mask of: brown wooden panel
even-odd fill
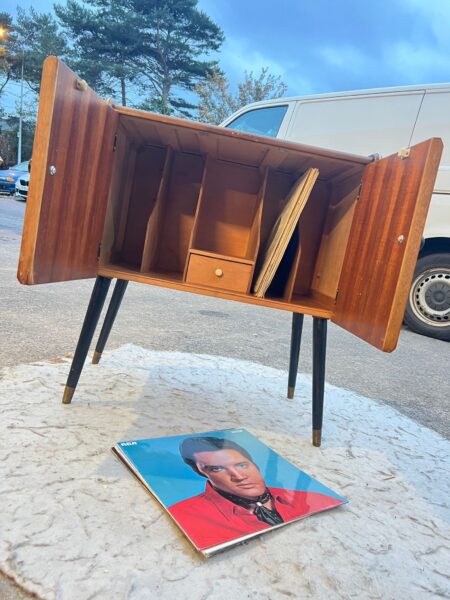
[[[123,215],[127,222],[119,255],[124,262],[137,265],[141,264],[147,229],[149,219],[154,209],[160,185],[167,149],[154,147],[143,147],[138,152],[134,170],[130,198],[127,213]]]
[[[277,219],[286,204],[286,200],[293,183],[293,178],[292,174],[288,174],[277,171],[269,170],[265,194],[262,201],[262,212],[260,238],[260,248],[265,248],[270,234]]]
[[[100,98],[82,82],[57,58],[51,56],[44,62],[38,118],[32,157],[32,168],[18,273],[18,278],[22,283],[33,284],[93,277],[97,274],[97,256],[103,230],[110,183],[113,154],[113,146],[117,117],[111,106]],[[52,166],[55,170],[53,176],[50,170]]]
[[[338,202],[329,206],[328,212],[323,231],[311,286],[311,290],[322,296],[335,300],[338,288],[340,275],[344,259],[355,206],[359,190],[359,181],[357,186]]]
[[[127,265],[118,265],[104,265],[99,267],[99,275],[107,277],[124,279],[171,289],[235,301],[266,307],[295,312],[329,319],[332,315],[333,304],[328,300],[324,301],[320,299],[302,296],[295,296],[291,302],[286,302],[279,299],[261,298],[248,294],[184,283],[180,281],[180,275],[172,272],[142,273],[136,268],[132,269]]]
[[[119,123],[116,140],[116,146],[111,179],[111,188],[105,220],[105,225],[101,248],[100,263],[107,264],[120,259],[120,251],[123,244],[127,222],[137,154],[137,149],[126,136],[124,129]]]
[[[294,172],[296,177],[310,166],[319,169],[321,178],[326,180],[339,175],[349,174],[355,165],[367,165],[371,161],[370,157],[356,155],[294,143],[289,141],[254,135],[229,129],[142,111],[125,107],[116,107],[116,111],[135,142],[156,145],[174,144],[175,149],[179,148],[187,152],[207,154],[210,158],[227,160],[251,166],[260,166]]]
[[[159,241],[162,235],[161,228],[164,208],[167,198],[167,190],[173,163],[173,150],[169,145],[166,150],[163,169],[160,177],[156,199],[153,209],[149,217],[146,229],[145,241],[142,254],[141,267],[142,272],[148,271],[153,265]],[[133,234],[133,230],[131,230],[131,235]]]
[[[203,171],[204,162],[202,157],[194,154],[176,153],[174,159],[161,228],[161,236],[155,264],[158,269],[183,273],[185,268],[198,200]]]
[[[301,259],[297,262],[296,271],[292,285],[292,294],[301,296],[309,294],[317,255],[319,249],[321,238],[321,233],[323,229],[330,200],[331,192],[328,185],[318,180],[311,193],[309,202],[307,203],[299,221],[300,243],[299,250]]]
[[[258,169],[223,161],[210,160],[208,163],[202,201],[199,207],[196,228],[192,244],[192,248],[215,252],[232,257],[249,258],[249,242],[253,224],[258,211],[259,193],[262,176]]]
[[[333,321],[381,350],[392,351],[396,346],[433,188],[442,151],[442,141],[436,137],[411,148],[409,157],[405,158],[396,155],[374,162],[366,167],[359,199],[356,206],[344,263],[339,283],[339,292]]]

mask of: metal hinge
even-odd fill
[[[359,185],[359,186],[357,194],[356,201],[359,201],[361,193],[362,187],[362,181]]]
[[[75,85],[77,90],[78,89],[80,91],[85,91],[88,89],[88,85],[86,81],[81,79],[77,79]]]
[[[98,245],[97,251],[97,255],[96,259],[98,263],[100,259],[102,243],[100,242]]]
[[[117,134],[116,132],[114,139],[113,146],[112,150],[114,151],[112,152],[115,152],[117,147]]]

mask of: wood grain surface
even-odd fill
[[[198,255],[195,252],[191,252],[186,277],[186,283],[196,285],[212,287],[229,291],[247,293],[250,287],[252,272],[252,265],[250,264],[226,260],[210,256]]]
[[[443,147],[441,139],[435,138],[412,147],[408,159],[396,155],[374,162],[366,167],[359,199],[356,206],[339,285],[339,292],[333,321],[381,350],[392,351],[396,346],[430,201]]]
[[[100,265],[98,274],[105,277],[118,278],[141,283],[153,285],[179,291],[183,293],[187,292],[246,303],[264,307],[300,313],[325,318],[331,318],[333,314],[334,303],[311,297],[295,295],[291,302],[286,302],[280,299],[274,299],[267,297],[262,299],[250,294],[241,293],[186,283],[182,281],[182,276],[175,278],[173,272],[156,272],[144,274],[137,270],[130,269],[129,265],[121,265],[117,264],[109,265]]]
[[[117,115],[110,105],[89,89],[81,89],[77,85],[78,78],[58,58],[50,57],[44,62],[38,118],[32,157],[32,166],[18,273],[20,283],[32,284],[95,277],[97,273],[97,255],[103,232],[110,183]],[[51,174],[50,167],[54,167],[55,173]]]
[[[134,171],[131,175],[132,180],[131,191],[127,211],[122,213],[121,218],[125,224],[123,240],[118,240],[116,247],[117,255],[122,260],[131,264],[140,265],[142,260],[145,241],[150,219],[155,208],[162,175],[167,153],[166,149],[149,147],[138,149]],[[126,199],[122,196],[118,201],[123,203]],[[117,171],[123,169],[122,165],[118,164]]]
[[[176,272],[183,274],[187,260],[189,244],[192,232],[203,172],[203,158],[197,155],[177,152],[174,157],[172,172],[165,201],[161,225],[161,237],[157,251],[155,264],[159,269]]]
[[[162,115],[125,107],[116,107],[115,110],[129,133],[136,143],[166,146],[169,145],[175,150],[200,154],[208,154],[210,157],[248,165],[275,168],[286,172],[298,169],[301,173],[311,166],[318,168],[323,178],[329,179],[345,173],[349,174],[355,166],[369,164],[373,159],[369,157],[311,146],[263,136],[259,136],[230,129]]]

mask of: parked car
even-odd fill
[[[20,175],[16,181],[15,194],[17,200],[21,200],[26,201],[27,199],[28,190],[30,175],[27,171],[27,173]]]
[[[311,145],[365,155],[376,152],[386,156],[431,137],[442,137],[444,144],[444,150],[424,231],[424,242],[420,251],[406,309],[405,322],[413,331],[450,342],[450,114],[448,110],[450,103],[450,84],[427,85],[377,89],[268,100],[248,105],[240,109],[223,122],[222,126],[241,131],[285,139]]]
[[[28,173],[28,169],[29,161],[24,161],[6,170],[0,171],[0,193],[14,195],[16,188],[16,182],[19,177],[20,176]]]

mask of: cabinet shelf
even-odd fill
[[[99,269],[99,274],[106,277],[124,279],[140,283],[147,283],[161,287],[194,293],[207,296],[222,298],[264,307],[264,306],[292,312],[297,312],[323,318],[331,318],[333,313],[332,302],[328,303],[306,296],[296,296],[293,302],[288,303],[277,298],[258,298],[252,294],[239,293],[225,290],[217,290],[211,287],[190,284],[181,280],[178,274],[158,272],[143,273],[135,267],[123,264],[104,264]]]

